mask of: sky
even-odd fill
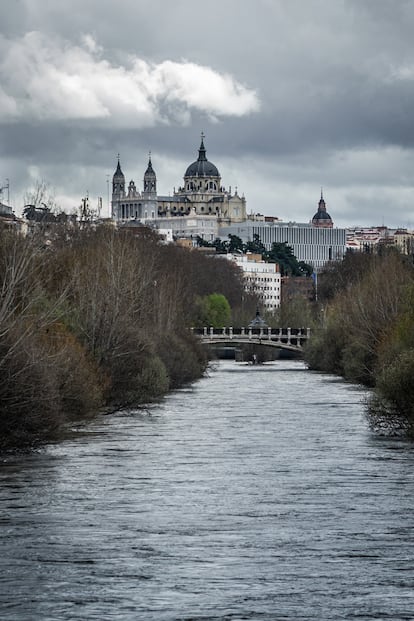
[[[140,190],[150,151],[159,194],[167,195],[180,186],[187,166],[197,158],[201,132],[205,134],[206,157],[218,167],[224,186],[246,196],[247,211],[280,217],[283,221],[309,222],[317,209],[321,189],[335,226],[380,226],[414,228],[414,0],[210,0],[204,3],[187,0],[20,0],[0,0],[0,188],[9,184],[10,202],[18,216],[30,192],[43,181],[55,203],[71,213],[88,192],[92,208],[102,196],[102,215],[109,215],[108,196],[118,154],[127,183],[133,179]],[[8,202],[5,188],[0,200]]]

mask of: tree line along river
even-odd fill
[[[404,440],[373,436],[364,419],[364,391],[332,376],[309,372],[301,361],[280,361],[254,366],[226,361],[211,369],[206,377],[185,389],[170,394],[158,404],[103,416],[58,443],[28,454],[3,456],[0,472],[1,527],[0,532],[0,618],[4,621],[152,620],[161,621],[191,621],[385,619],[414,619],[414,454],[412,445]]]

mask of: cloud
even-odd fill
[[[152,127],[159,124],[189,124],[192,112],[200,112],[212,119],[228,116],[242,116],[259,110],[259,101],[257,93],[236,81],[232,76],[192,62],[175,62],[168,60],[155,64],[131,55],[125,64],[115,65],[103,57],[104,52],[89,33],[83,36],[81,45],[75,45],[45,36],[39,32],[30,32],[15,41],[0,39],[0,51],[3,57],[0,66],[0,79],[4,89],[0,91],[0,112],[3,120],[14,121],[23,120],[43,121],[84,120],[108,123],[121,127],[133,126],[137,128]]]
[[[183,171],[197,156],[201,129],[206,135],[207,156],[219,167],[224,185],[244,191],[249,209],[288,220],[308,221],[316,211],[321,184],[334,225],[381,222],[383,217],[386,224],[414,223],[413,181],[414,159],[414,59],[412,42],[413,0],[348,0],[334,3],[327,0],[256,0],[252,3],[235,0],[210,0],[208,9],[189,0],[166,4],[165,0],[139,1],[73,0],[69,3],[35,0],[1,0],[0,69],[0,174],[10,179],[12,202],[19,208],[19,197],[31,182],[31,171],[52,183],[66,208],[78,204],[83,195],[107,197],[106,174],[112,175],[120,152],[124,173],[141,187],[149,149],[152,153],[160,193],[166,194],[182,182]]]

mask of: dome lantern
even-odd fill
[[[202,132],[201,137],[201,142],[199,150],[199,155],[197,160],[188,166],[183,179],[194,177],[213,177],[220,178],[219,172],[216,166],[207,159],[206,154],[206,150],[204,144],[204,135]]]

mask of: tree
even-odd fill
[[[278,242],[273,242],[271,249],[265,255],[265,260],[268,262],[277,263],[279,264],[282,275],[291,276],[309,276],[313,271],[312,267],[304,262],[303,261],[299,262],[293,252],[293,248],[285,242],[282,243]]]
[[[25,193],[24,200],[25,205],[33,207],[37,209],[43,209],[50,213],[56,214],[61,211],[56,201],[54,193],[49,183],[44,180],[36,180],[34,183],[32,188]]]
[[[318,276],[318,300],[323,303],[333,299],[338,293],[347,289],[362,280],[364,276],[368,271],[375,260],[375,255],[362,252],[358,252],[348,251],[345,255],[343,261],[333,261],[326,264],[321,272]]]
[[[241,238],[235,235],[230,234],[228,235],[229,241],[227,244],[227,248],[229,252],[233,252],[238,251],[243,252],[245,251],[245,247]]]
[[[209,326],[215,328],[220,328],[229,324],[231,317],[231,310],[229,302],[223,294],[214,293],[198,299],[199,317],[199,323],[202,326]]]
[[[267,252],[265,247],[260,238],[258,234],[254,234],[253,236],[253,240],[246,243],[245,246],[245,252],[251,252],[257,254],[261,254],[262,256],[266,256]]]
[[[407,304],[407,285],[412,286],[414,275],[413,268],[406,258],[394,252],[386,252],[383,256],[362,254],[358,257],[348,257],[344,266],[330,267],[328,274],[330,286],[325,289],[324,325],[316,339],[311,339],[306,355],[311,367],[320,370],[337,372],[347,379],[370,386],[374,386],[382,370],[394,361],[404,349],[413,346],[413,341],[410,337],[412,326]]]

